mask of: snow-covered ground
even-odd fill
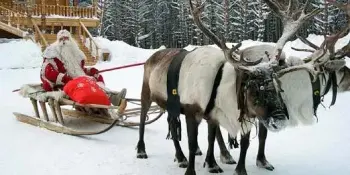
[[[12,112],[17,111],[28,114],[34,115],[30,101],[22,98],[11,90],[19,88],[22,84],[39,82],[39,75],[41,60],[39,47],[29,41],[11,40],[0,43],[0,109],[1,113],[0,122],[0,174],[5,175],[23,174],[30,175],[74,175],[78,174],[91,175],[101,174],[126,175],[143,175],[160,174],[173,175],[184,174],[185,169],[178,168],[177,164],[173,162],[175,152],[172,140],[165,140],[168,129],[165,115],[155,123],[146,126],[145,140],[146,148],[149,158],[145,160],[137,159],[135,149],[138,139],[138,128],[129,128],[115,127],[108,132],[100,135],[81,137],[77,137],[55,133],[16,121]],[[343,93],[338,96],[336,105],[329,109],[319,108],[318,114],[319,122],[313,126],[293,128],[288,129],[279,133],[269,133],[266,149],[267,159],[276,167],[273,172],[257,168],[255,162],[257,152],[258,140],[253,129],[251,136],[251,142],[246,161],[246,167],[249,175],[327,175],[331,174],[344,175],[350,175],[350,131],[348,126],[350,119],[347,101],[350,97],[350,93]],[[100,44],[111,51],[112,58],[110,62],[100,63],[96,66],[100,69],[145,61],[156,49],[152,50],[136,48],[119,41],[111,41],[101,38],[96,38]],[[140,95],[143,67],[140,66],[103,73],[107,86],[116,90],[124,87],[128,89],[128,97],[139,98]],[[206,124],[204,120],[200,126],[199,137],[199,143],[204,155],[207,148],[207,131]],[[83,123],[79,120],[72,120],[68,125],[83,129],[93,128],[97,129],[105,126],[100,124]],[[286,44],[287,55],[307,55],[307,53],[299,53],[290,49],[291,46],[305,48],[301,41],[297,40]],[[236,165],[224,165],[219,160],[219,150],[216,143],[215,155],[219,164],[223,169],[225,174],[232,174]],[[196,168],[197,174],[210,174],[203,166],[205,155],[196,157]],[[183,119],[183,139],[181,143],[184,153],[188,158],[188,148],[186,128]],[[310,35],[309,40],[320,43],[322,36]],[[234,159],[238,161],[239,149],[231,150]],[[242,46],[245,47],[259,43],[255,41],[245,41]],[[346,44],[350,36],[346,36],[336,47]],[[328,95],[325,102],[326,107],[331,103]],[[225,140],[228,133],[223,130]],[[196,46],[188,46],[187,49],[191,49]]]

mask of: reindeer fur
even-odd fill
[[[211,46],[203,46],[189,53],[183,61],[180,73],[178,92],[181,104],[189,104],[198,105],[200,110],[196,116],[199,123],[202,118],[205,109],[209,101],[212,90],[215,77],[221,64],[225,64],[223,70],[223,74],[221,82],[218,88],[217,97],[215,101],[215,106],[210,115],[211,116],[226,128],[231,135],[236,135],[241,125],[238,121],[239,111],[237,106],[236,83],[235,85],[237,73],[234,67],[230,63],[226,62],[223,52],[220,50]],[[147,76],[145,78],[144,83],[147,83],[147,79],[149,76],[149,86],[152,99],[156,100],[167,101],[166,72],[172,58],[164,58],[161,60],[155,57],[151,57],[145,64],[145,72]],[[152,64],[154,59],[160,60],[156,64]],[[245,132],[249,130],[249,128],[245,128]],[[151,68],[154,71],[150,71]]]
[[[342,93],[345,92],[349,92],[350,90],[350,69],[347,67],[345,66],[338,71],[336,71],[337,80],[338,88],[338,92]]]
[[[289,115],[289,126],[296,126],[299,124],[308,125],[312,124],[316,121],[313,115],[313,100],[312,95],[313,91],[310,77],[309,72],[303,70],[292,72],[284,75],[280,79],[282,88],[284,92],[281,93],[283,99],[285,104],[286,104]]]

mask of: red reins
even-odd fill
[[[106,72],[114,70],[123,69],[124,68],[133,67],[145,64],[145,62],[141,63],[138,63],[126,65],[112,68],[101,70],[97,72],[99,73]]]

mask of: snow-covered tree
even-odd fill
[[[110,39],[115,39],[117,36],[117,32],[116,34],[117,26],[114,24],[117,24],[119,19],[118,16],[118,7],[116,1],[118,0],[105,0],[104,3],[103,8],[103,12],[102,21],[100,35],[101,35]]]
[[[187,0],[99,0],[99,7],[103,9],[103,15],[101,21],[101,27],[99,34],[113,40],[114,39],[121,40],[129,44],[145,48],[157,48],[164,44],[167,47],[176,47],[180,48],[185,47],[189,44],[197,45],[214,44],[196,27],[190,14],[189,3]],[[227,42],[239,42],[248,39],[271,42],[276,42],[282,33],[283,30],[281,20],[273,14],[263,0],[202,0],[201,2],[206,1],[205,8],[201,15],[202,22],[218,36],[226,39]],[[312,10],[312,8],[321,8],[324,10],[313,19],[309,21],[299,30],[299,34],[306,36],[310,33],[323,34],[328,34],[333,33],[344,27],[347,23],[348,19],[343,11],[325,2],[330,0],[310,0],[312,6],[307,10]],[[338,2],[346,2],[349,0],[335,0]],[[307,0],[298,0],[303,4]],[[278,0],[283,2],[288,3],[288,0]]]
[[[237,1],[233,1],[233,5],[231,14],[231,18],[232,28],[234,29],[234,33],[233,34],[235,39],[239,42],[243,40],[249,39],[251,34],[254,30],[253,15],[253,10],[254,0],[235,0]]]
[[[253,2],[251,2],[251,5],[252,9],[248,9],[251,11],[253,18],[253,22],[256,33],[256,37],[258,41],[262,41],[264,40],[265,28],[265,22],[267,19],[271,11],[270,10],[264,1],[265,0],[257,0]]]

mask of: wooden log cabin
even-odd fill
[[[50,44],[55,41],[57,32],[61,29],[66,29],[70,31],[82,50],[85,54],[87,58],[86,63],[89,65],[93,65],[103,56],[102,60],[106,60],[110,53],[101,53],[104,51],[93,38],[91,34],[88,30],[90,28],[95,28],[99,26],[101,12],[97,5],[97,0],[92,0],[92,4],[86,7],[78,6],[79,0],[73,0],[73,4],[69,4],[70,0],[1,0],[0,5],[0,38],[16,38],[31,39],[40,44],[43,50]],[[87,40],[89,44],[85,44]]]

